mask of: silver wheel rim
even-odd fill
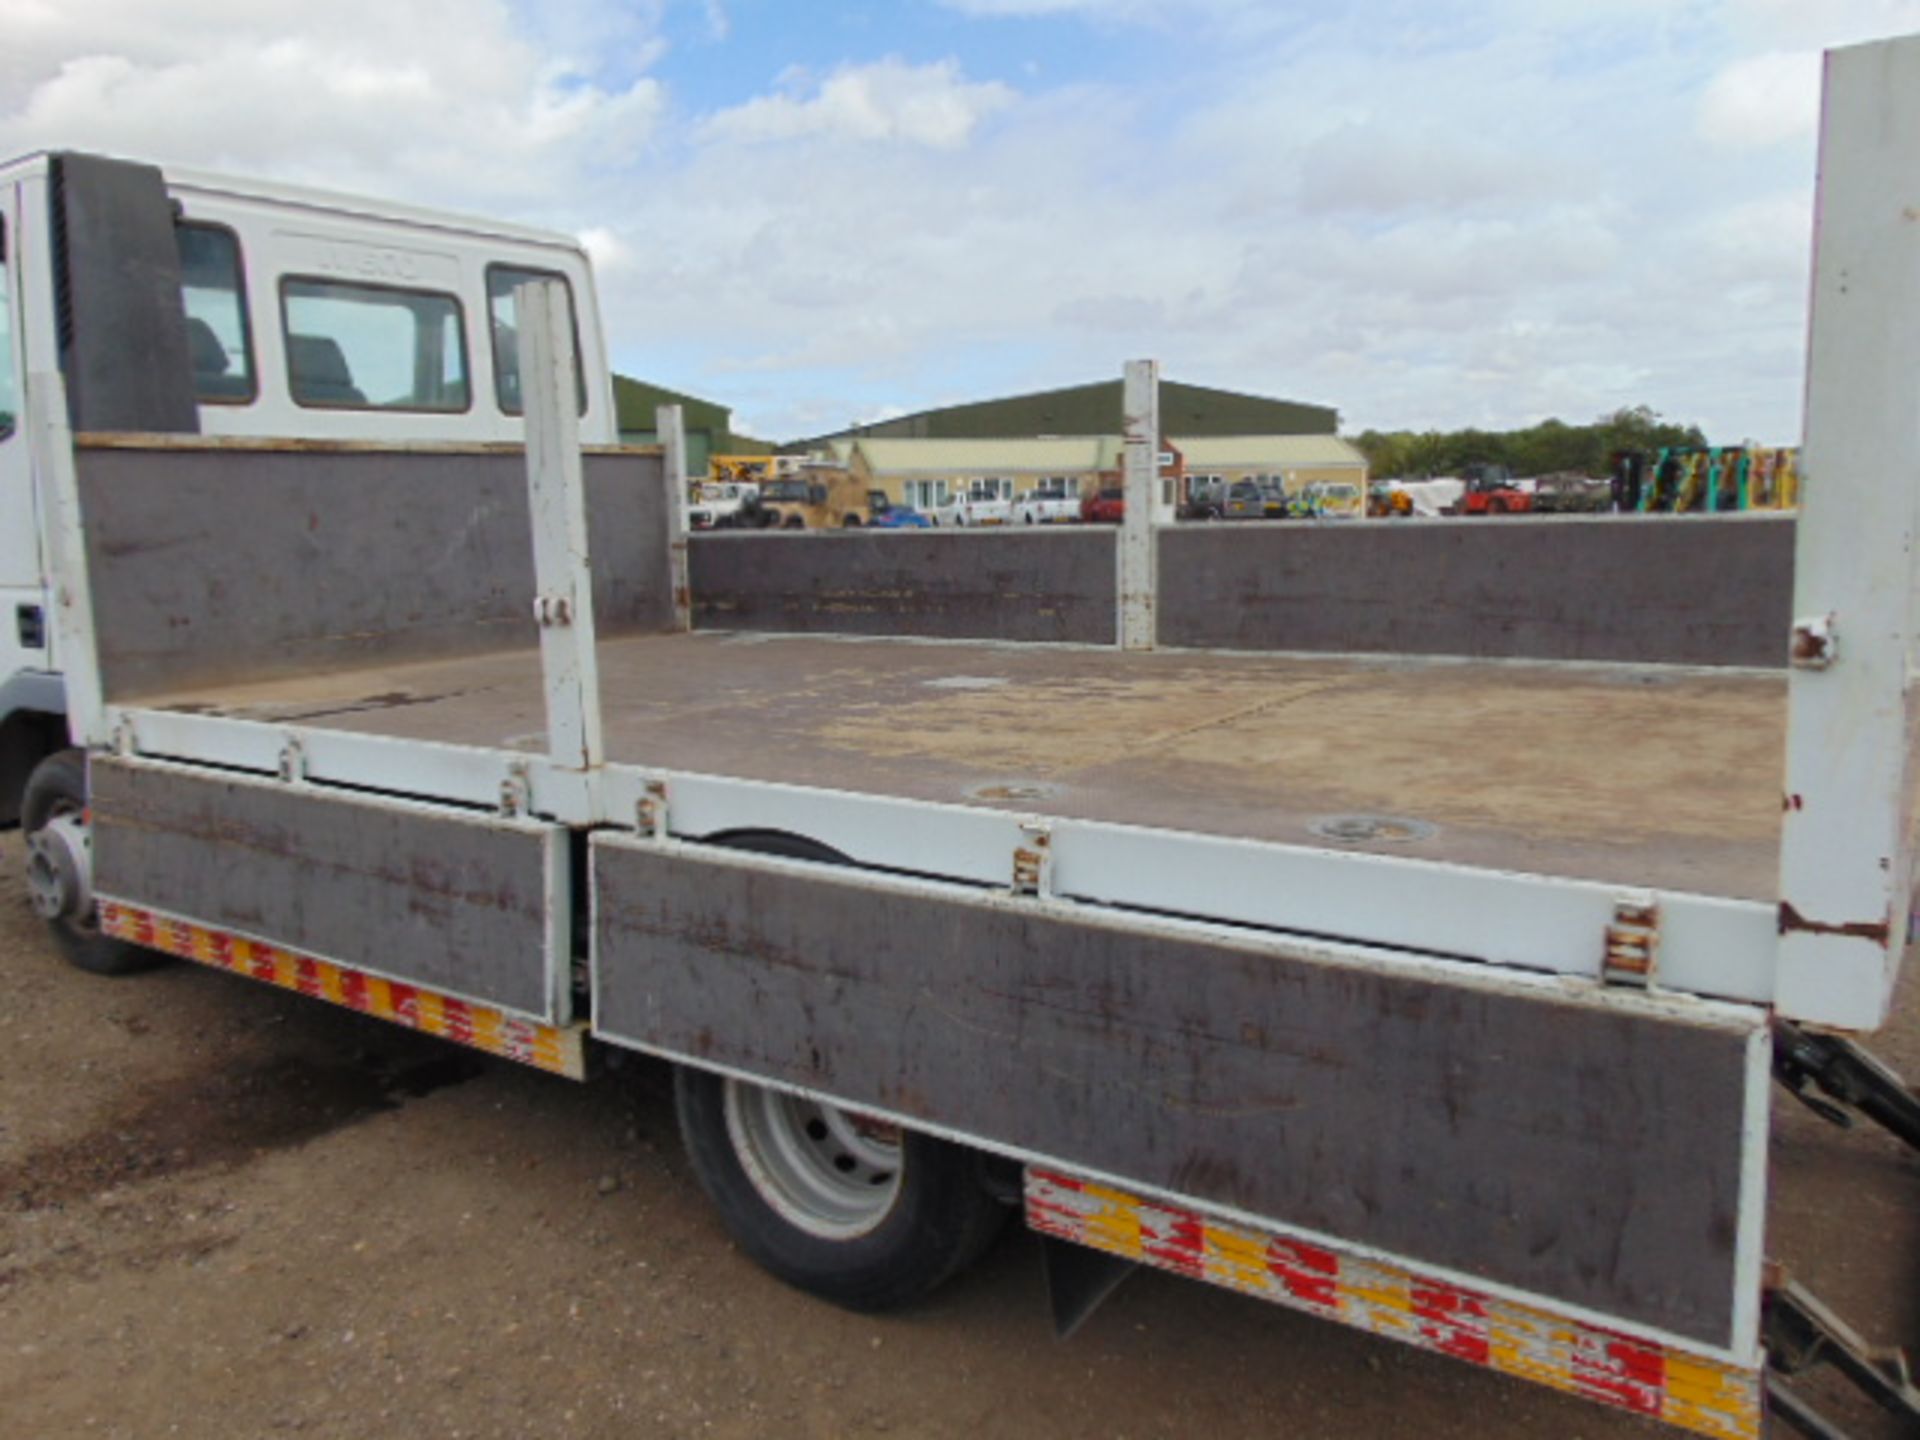
[[[825,1104],[729,1079],[724,1085],[724,1112],[729,1139],[748,1179],[763,1200],[787,1222],[814,1237],[840,1241],[858,1238],[878,1229],[892,1210],[901,1189],[901,1149],[899,1133],[894,1127]]]
[[[67,913],[74,907],[66,892],[68,883],[49,854],[29,836],[27,859],[27,880],[30,902],[41,917],[82,937],[90,937],[99,933],[98,909],[90,897],[82,914]],[[84,825],[86,810],[82,804],[63,798],[52,802],[46,817],[47,824],[70,817]]]

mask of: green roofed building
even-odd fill
[[[798,453],[822,452],[831,441],[858,438],[893,439],[970,439],[1118,434],[1123,431],[1121,380],[1114,380],[952,406],[887,419],[783,445],[782,450]],[[1162,380],[1160,387],[1161,424],[1164,432],[1192,437],[1263,435],[1333,435],[1338,427],[1338,411],[1328,407]]]
[[[773,453],[769,443],[738,435],[731,431],[731,408],[664,387],[617,374],[613,376],[618,433],[623,444],[658,444],[656,412],[661,405],[681,405],[687,444],[687,467],[689,475],[705,475],[712,455],[749,455]]]

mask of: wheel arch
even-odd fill
[[[716,831],[700,837],[698,843],[777,857],[840,865],[854,865],[852,856],[801,833],[778,829],[749,827]]]
[[[21,803],[29,776],[42,759],[70,745],[64,683],[58,674],[40,671],[20,671],[0,682],[0,829],[10,829],[19,824]]]

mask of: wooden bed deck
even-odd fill
[[[630,636],[601,643],[600,668],[608,758],[621,763],[1305,845],[1338,846],[1508,870],[1770,900],[1775,897],[1786,678],[1753,672],[1185,652],[1130,654],[1104,648],[698,633]],[[537,751],[545,746],[538,654],[528,650],[140,698],[138,705],[477,746]],[[1385,827],[1389,838],[1329,840],[1315,824],[1356,814],[1416,822]]]

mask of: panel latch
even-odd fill
[[[1828,668],[1837,659],[1838,640],[1835,616],[1830,613],[1824,616],[1804,617],[1795,620],[1790,643],[1790,664],[1795,668],[1817,670]]]

